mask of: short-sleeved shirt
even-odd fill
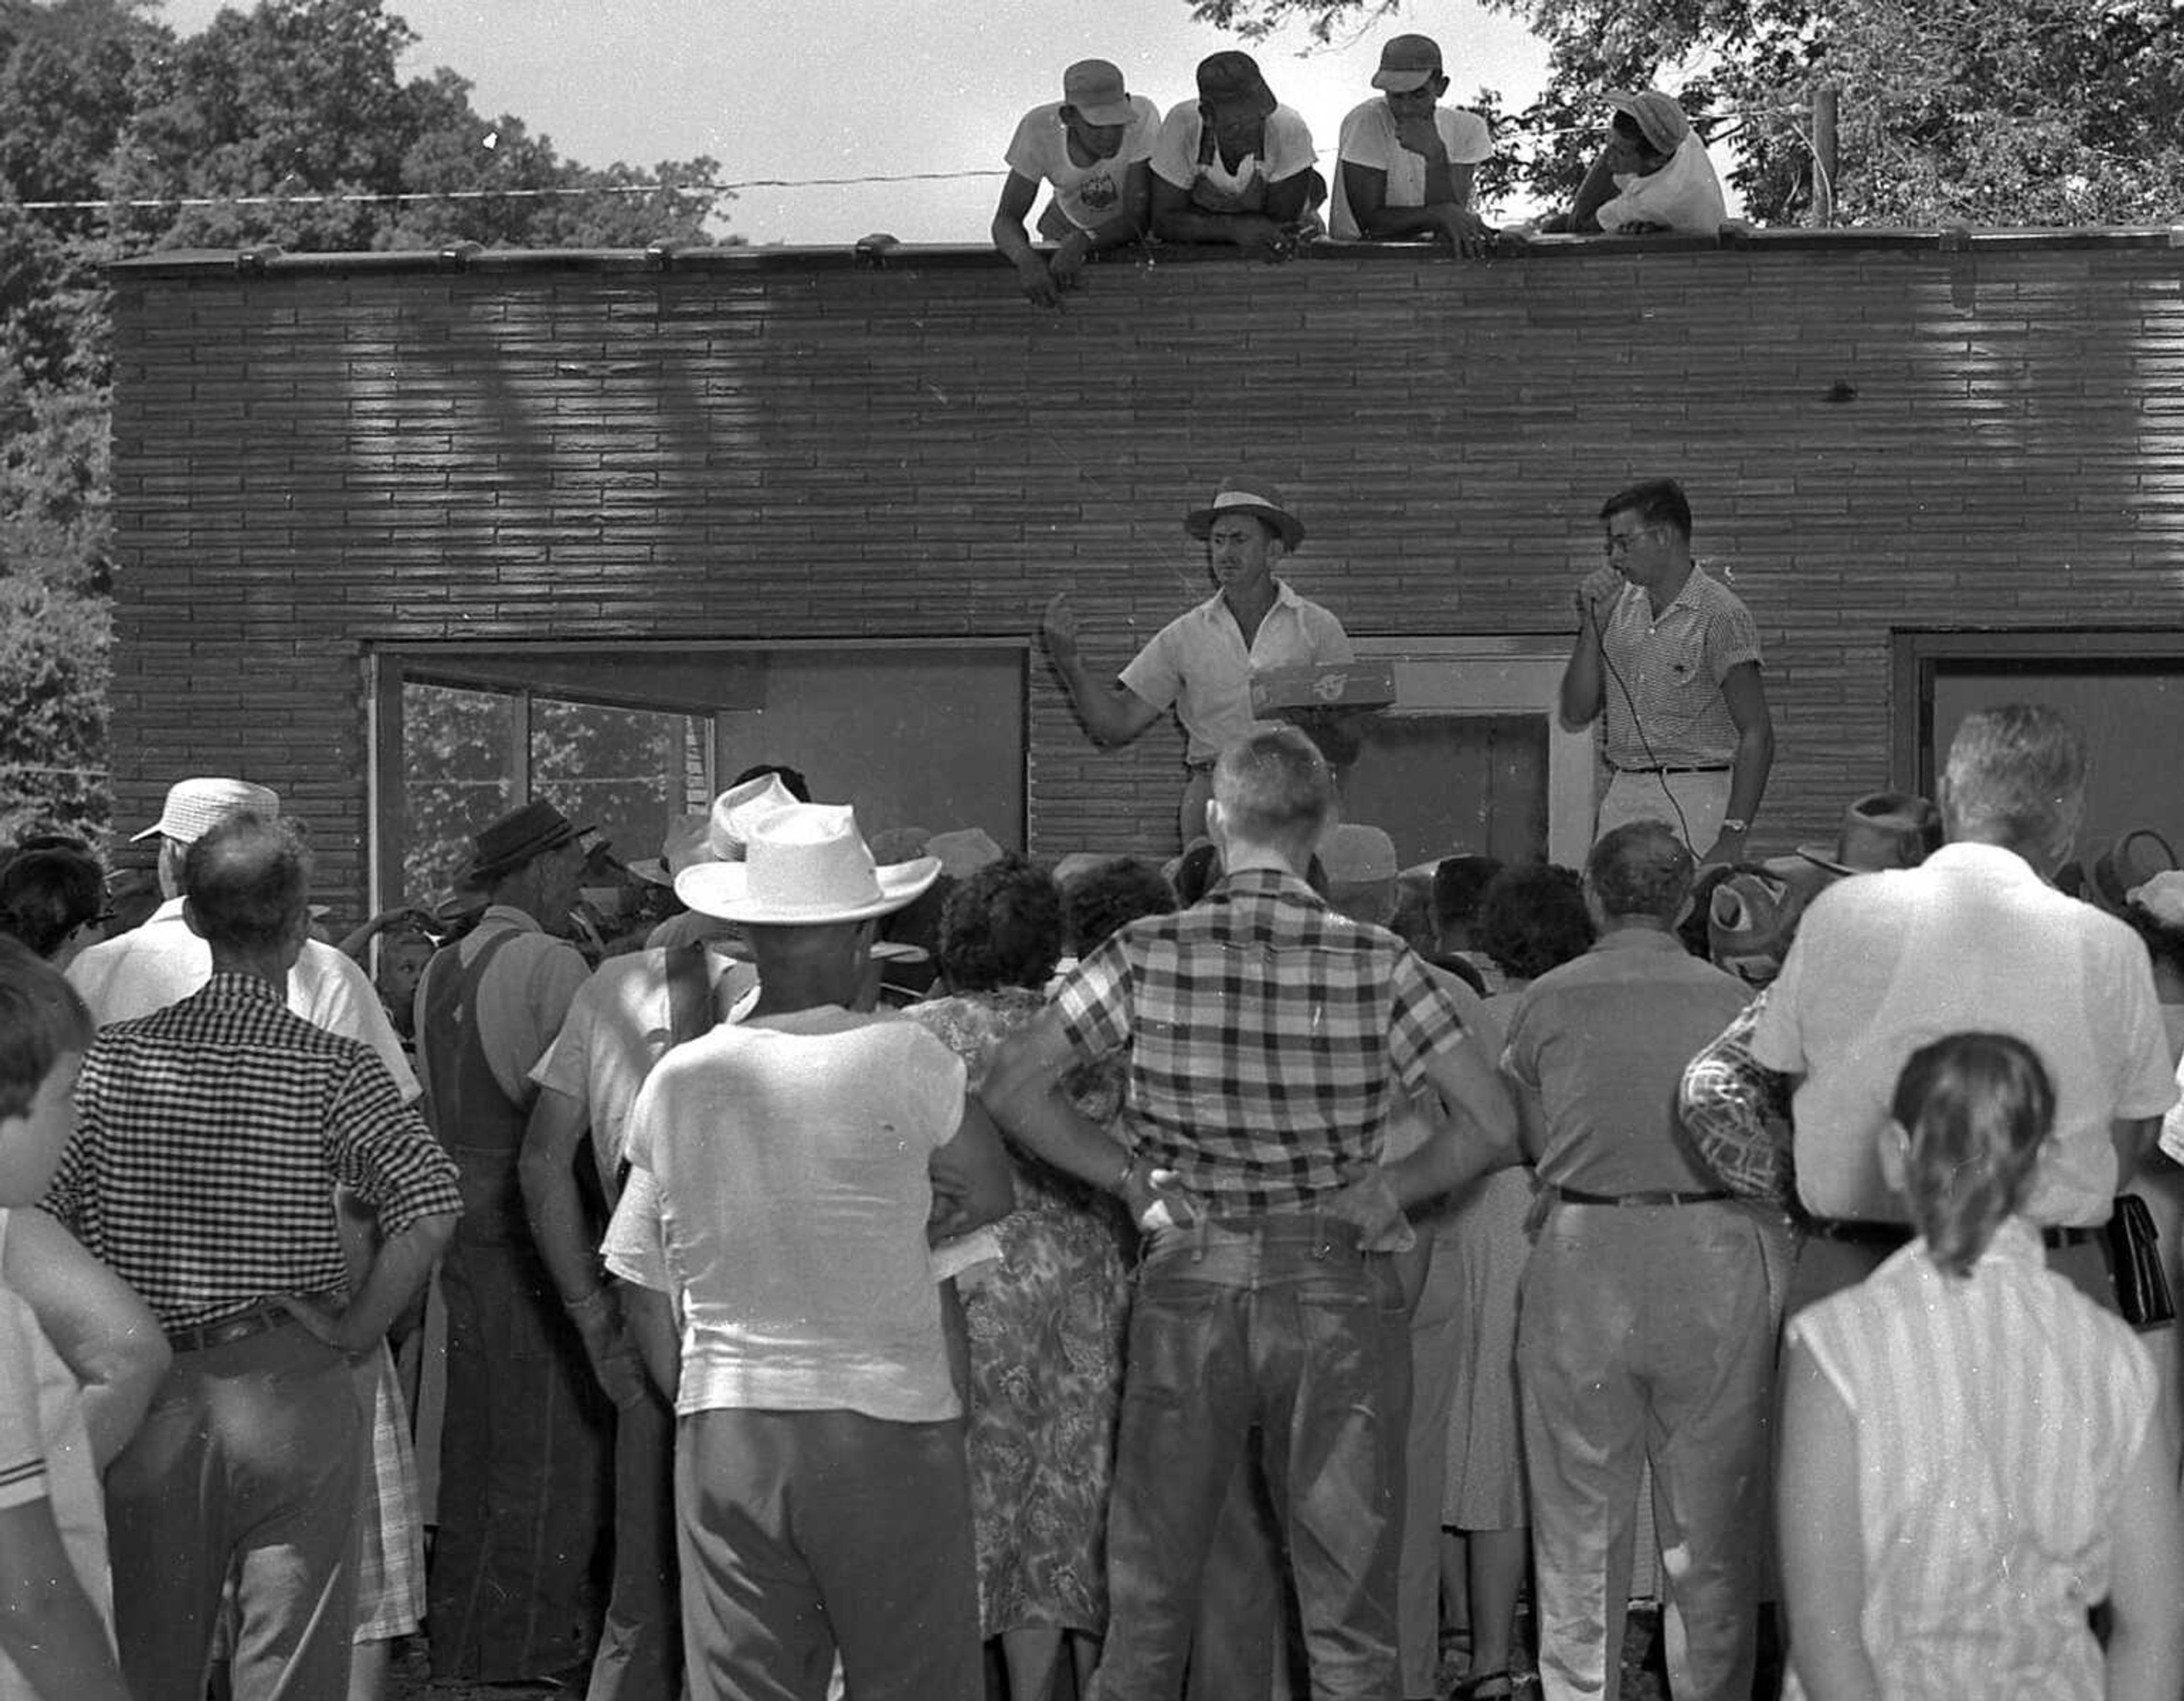
[[[594,1163],[609,1200],[616,1196],[628,1116],[644,1082],[672,1042],[672,1013],[666,949],[650,949],[610,958],[578,990],[559,1034],[530,1073],[532,1082],[588,1106]],[[733,1003],[755,990],[755,968],[722,952],[707,952],[707,965],[716,998]]]
[[[1156,104],[1145,96],[1130,96],[1133,116],[1115,156],[1081,166],[1071,157],[1066,128],[1060,115],[1063,103],[1050,103],[1034,109],[1021,120],[1006,152],[1006,162],[1012,170],[1036,183],[1043,181],[1052,186],[1054,203],[1073,226],[1089,231],[1112,221],[1121,212],[1128,168],[1150,158],[1160,128],[1161,115]]]
[[[1807,1208],[1820,1218],[1902,1221],[1903,1207],[1880,1176],[1875,1149],[1903,1066],[1917,1048],[1953,1032],[1983,1029],[2014,1035],[2038,1052],[2058,1094],[2053,1150],[2038,1168],[2025,1214],[2042,1225],[2089,1225],[2108,1219],[2117,1179],[2111,1122],[2159,1116],[2177,1099],[2167,1040],[2145,945],[2126,923],[2048,885],[2020,856],[1995,845],[1952,842],[1915,869],[1855,875],[1824,890],[1807,910],[1780,974],[1770,988],[1749,1044],[1758,1065],[1802,1078],[1793,1094],[1793,1151],[1798,1191]]]
[[[1384,173],[1385,179],[1384,204],[1393,209],[1425,206],[1427,169],[1424,156],[1407,149],[1398,139],[1396,118],[1384,97],[1376,97],[1353,109],[1344,119],[1340,130],[1329,225],[1330,234],[1338,240],[1357,240],[1362,234],[1350,204],[1340,167],[1353,164]],[[1451,165],[1478,165],[1492,157],[1492,135],[1485,120],[1478,114],[1461,109],[1435,106],[1434,120]]]
[[[1605,755],[1617,768],[1726,765],[1736,756],[1739,733],[1720,689],[1732,667],[1762,660],[1758,630],[1747,606],[1717,579],[1696,565],[1674,600],[1656,616],[1647,591],[1627,583],[1616,600],[1602,634],[1603,653],[1612,670],[1604,682]]]
[[[1660,1190],[1709,1191],[1718,1184],[1688,1156],[1678,1131],[1678,1096],[1685,1067],[1744,1007],[1749,990],[1734,977],[1686,953],[1676,935],[1648,929],[1626,929],[1607,934],[1582,956],[1536,979],[1520,994],[1507,1018],[1504,1067],[1514,1081],[1537,1096],[1546,1129],[1536,1169],[1546,1182],[1607,1196]]]
[[[2159,1382],[2150,1355],[2128,1327],[2046,1267],[2040,1240],[2021,1219],[2009,1220],[1965,1278],[1944,1274],[1915,1240],[1861,1284],[1812,1305],[1790,1321],[1787,1339],[1805,1350],[1854,1419],[1864,1592],[1860,1637],[1893,1697],[1926,1701],[1986,1695],[2094,1701],[2105,1693],[2102,1657],[2086,1614],[2109,1591],[2123,1484],[2155,1418]],[[1793,1680],[1785,1701],[1802,1694]]]
[[[151,1014],[200,990],[213,973],[210,947],[184,920],[182,898],[168,899],[139,928],[80,954],[67,973],[101,1026]],[[404,1050],[363,968],[333,946],[308,940],[287,978],[288,1007],[295,1013],[320,1028],[370,1046],[408,1100],[418,1097],[419,1085]]]
[[[679,1414],[712,1409],[847,1409],[893,1422],[931,1422],[958,1415],[925,1233],[931,1208],[930,1157],[957,1135],[965,1105],[965,1065],[939,1038],[903,1018],[824,1007],[720,1028],[670,1051],[642,1088],[627,1127],[630,1175],[604,1244],[608,1268],[619,1276],[672,1297],[682,1323]]]
[[[113,1615],[103,1491],[81,1409],[82,1390],[21,1296],[0,1281],[0,1509],[47,1500],[73,1572],[112,1637]],[[0,1701],[40,1701],[40,1693],[3,1652],[0,1652]],[[3,1256],[9,1212],[0,1207],[0,1256]]]
[[[1382,1160],[1386,1125],[1436,1054],[1466,1040],[1461,1013],[1425,964],[1390,932],[1335,914],[1299,878],[1277,871],[1250,868],[1228,876],[1201,904],[1176,914],[1144,918],[1116,931],[1063,980],[1053,1000],[1068,1042],[1082,1062],[1129,1048],[1123,1128],[1132,1146],[1206,1199],[1217,1217],[1307,1210]]]
[[[455,945],[460,964],[471,964],[492,939],[506,934],[510,938],[488,967],[476,992],[478,1041],[497,1085],[513,1105],[526,1106],[534,1090],[529,1074],[560,1030],[576,994],[590,973],[589,966],[571,944],[547,934],[536,919],[515,907],[493,904],[486,909],[476,926]],[[431,1087],[429,1062],[421,1055],[427,1091]],[[422,1018],[424,982],[420,981],[418,1013]]]
[[[1225,214],[1262,212],[1269,187],[1284,182],[1315,165],[1316,152],[1308,125],[1299,112],[1280,105],[1264,121],[1261,153],[1246,156],[1233,171],[1223,164],[1217,147],[1209,159],[1201,159],[1205,126],[1201,103],[1194,98],[1175,106],[1163,120],[1151,157],[1151,170],[1169,184],[1190,191],[1192,205],[1201,211]]]
[[[219,1321],[278,1294],[343,1291],[348,1279],[332,1200],[335,1183],[354,1190],[392,1239],[422,1217],[460,1213],[454,1165],[370,1050],[294,1016],[275,989],[249,974],[215,973],[201,991],[153,1015],[102,1029],[86,1054],[75,1090],[77,1129],[64,1151],[47,1204],[92,1252],[136,1289],[168,1330]]]
[[[1256,724],[1250,700],[1252,675],[1276,668],[1352,661],[1355,651],[1338,618],[1324,607],[1298,594],[1286,582],[1277,581],[1277,595],[1246,650],[1236,617],[1218,594],[1163,627],[1120,673],[1121,683],[1156,711],[1174,706],[1187,739],[1186,761],[1208,762]]]

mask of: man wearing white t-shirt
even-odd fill
[[[1491,156],[1492,141],[1485,120],[1474,113],[1436,104],[1449,86],[1437,43],[1424,35],[1400,35],[1385,43],[1372,85],[1384,94],[1351,110],[1341,125],[1330,232],[1337,241],[1424,236],[1446,239],[1462,256],[1477,257],[1490,252],[1496,235],[1471,206],[1476,165]]]
[[[1179,103],[1164,120],[1151,159],[1151,218],[1154,234],[1172,242],[1240,246],[1279,259],[1318,229],[1313,213],[1325,196],[1326,185],[1315,167],[1316,153],[1308,126],[1297,111],[1278,103],[1251,57],[1233,50],[1209,55],[1197,68],[1198,101]]]
[[[1090,254],[1135,241],[1145,232],[1148,204],[1148,166],[1161,121],[1158,109],[1149,98],[1128,93],[1120,69],[1105,60],[1089,59],[1072,64],[1064,74],[1064,101],[1035,107],[1020,121],[1006,154],[1010,170],[990,229],[995,248],[1015,265],[1026,295],[1035,305],[1057,307],[1060,292],[1077,287],[1083,263]],[[1054,192],[1038,223],[1039,234],[1058,243],[1051,257],[1045,259],[1033,248],[1025,225],[1043,181]]]
[[[792,804],[754,822],[745,862],[699,863],[677,876],[677,892],[693,908],[744,926],[760,971],[760,996],[744,1019],[673,1048],[646,1078],[626,1125],[629,1174],[603,1247],[652,1376],[677,1411],[675,1487],[687,1685],[691,1701],[821,1693],[838,1650],[850,1694],[905,1701],[975,1696],[983,1688],[961,1400],[950,1372],[927,1240],[999,1218],[1012,1205],[1011,1174],[992,1121],[967,1091],[964,1064],[928,1031],[893,1014],[858,1010],[878,919],[920,896],[940,872],[937,857],[877,867],[848,806]]]

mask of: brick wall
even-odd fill
[[[1382,251],[1271,267],[1231,262],[1103,265],[1059,315],[1029,310],[991,254],[911,249],[876,271],[833,254],[729,251],[649,266],[643,255],[332,256],[239,269],[233,256],[168,256],[118,267],[114,479],[122,560],[114,724],[118,823],[148,821],[170,778],[234,770],[279,786],[317,826],[330,896],[360,906],[366,811],[365,654],[380,641],[989,635],[1028,631],[1055,588],[1075,593],[1095,661],[1114,664],[1201,591],[1202,561],[1178,517],[1240,462],[1284,478],[1312,534],[1290,575],[1364,635],[1564,633],[1572,582],[1597,562],[1597,501],[1633,477],[1673,473],[1693,494],[1701,555],[1729,563],[1763,630],[1780,748],[1760,848],[1827,834],[1843,800],[1888,779],[1892,627],[2176,626],[2184,523],[2184,260],[2165,231],[1976,237],[1860,232],[1764,235],[1735,244],[1575,241],[1484,265]],[[1122,753],[1091,749],[1043,664],[1034,668],[1029,781],[1034,849],[1157,840],[1172,822],[1179,740],[1163,728]]]

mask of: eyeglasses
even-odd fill
[[[1655,526],[1645,526],[1624,534],[1608,533],[1602,540],[1602,554],[1610,557],[1628,552],[1637,541],[1651,535],[1658,529]]]

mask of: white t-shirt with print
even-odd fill
[[[1425,206],[1426,169],[1425,157],[1404,147],[1398,138],[1396,117],[1385,98],[1375,97],[1351,110],[1340,128],[1329,232],[1335,240],[1357,240],[1362,235],[1350,206],[1340,168],[1352,164],[1384,172],[1386,181],[1384,204],[1393,209]],[[1492,157],[1492,139],[1487,122],[1474,112],[1439,105],[1434,109],[1435,122],[1451,165],[1477,165]]]
[[[1071,156],[1066,128],[1060,115],[1063,103],[1051,103],[1031,109],[1020,122],[1004,156],[1012,170],[1034,181],[1052,185],[1055,204],[1076,227],[1091,231],[1112,220],[1120,210],[1128,166],[1150,158],[1162,120],[1158,109],[1147,97],[1133,95],[1130,102],[1134,115],[1114,157],[1080,167]]]
[[[1301,114],[1286,106],[1278,106],[1264,122],[1261,153],[1247,155],[1233,172],[1223,164],[1217,148],[1210,162],[1202,165],[1199,158],[1205,121],[1201,103],[1194,99],[1179,104],[1166,116],[1151,155],[1151,170],[1170,184],[1190,190],[1193,204],[1202,210],[1218,213],[1259,212],[1263,209],[1268,187],[1284,181],[1315,165],[1316,152],[1308,126]]]

